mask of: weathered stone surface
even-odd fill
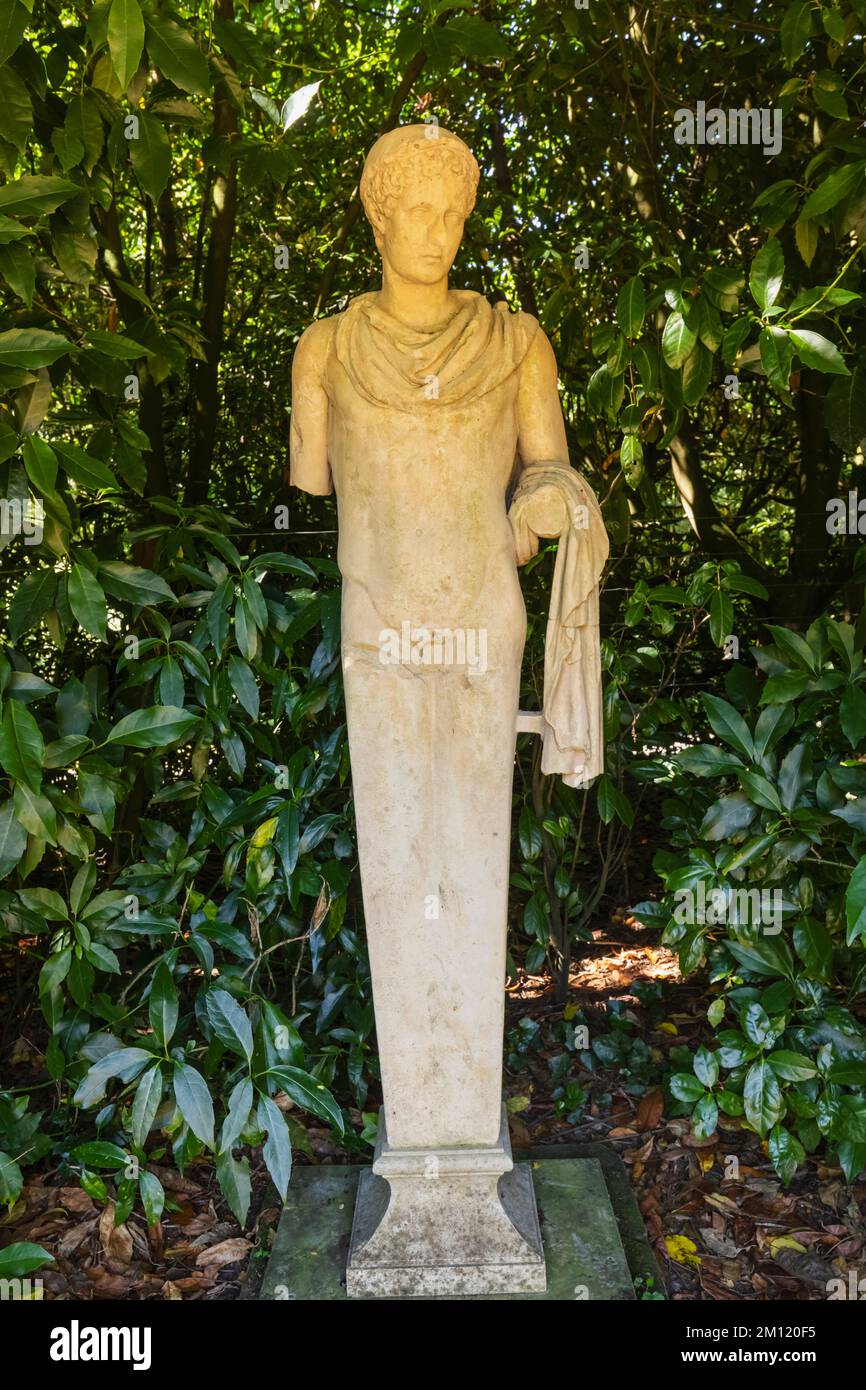
[[[506,1113],[503,1106],[499,1139],[495,1145],[473,1148],[408,1150],[391,1148],[382,1120],[372,1170],[361,1174],[347,1270],[346,1288],[350,1296],[374,1295],[404,1297],[545,1291],[544,1259],[529,1165],[513,1166]]]
[[[641,1272],[652,1266],[652,1256],[645,1238],[640,1242],[641,1219],[626,1185],[619,1189],[615,1214],[599,1161],[594,1158],[566,1159],[550,1158],[517,1165],[515,1171],[531,1166],[544,1249],[547,1278],[547,1291],[510,1294],[467,1295],[478,1301],[509,1299],[598,1301],[634,1299],[633,1275],[623,1251],[618,1222],[629,1230],[632,1249],[640,1243],[639,1266]],[[346,1299],[345,1272],[360,1175],[373,1176],[370,1168],[321,1166],[295,1169],[260,1294],[261,1299],[336,1300]]]
[[[296,348],[292,372],[291,480],[311,494],[337,493],[341,579],[341,653],[366,933],[389,1146],[373,1168],[393,1185],[388,1206],[368,1179],[349,1287],[359,1292],[414,1291],[543,1287],[538,1241],[518,1230],[503,1201],[510,1194],[515,1212],[532,1203],[525,1176],[498,1183],[513,1166],[499,1139],[513,771],[517,729],[530,727],[518,708],[527,616],[516,569],[537,553],[542,536],[559,538],[546,643],[543,711],[535,725],[543,740],[542,769],[576,786],[601,773],[603,761],[597,586],[608,548],[602,515],[587,483],[570,467],[553,349],[535,318],[450,286],[448,278],[475,195],[480,168],[466,145],[446,129],[409,125],[384,134],[367,157],[359,191],[382,259],[382,288],[352,300],[343,312],[309,326]],[[449,1169],[453,1151],[465,1152],[464,1171]],[[419,1164],[419,1176],[394,1165]]]

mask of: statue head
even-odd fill
[[[465,219],[473,208],[479,177],[477,161],[462,140],[436,124],[402,126],[380,137],[366,158],[360,186],[361,198],[382,259],[400,278],[420,284],[433,284],[447,276],[460,245]]]

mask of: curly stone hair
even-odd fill
[[[418,172],[428,179],[433,178],[444,169],[456,176],[463,185],[464,217],[468,216],[474,206],[480,171],[476,160],[462,140],[443,128],[426,125],[412,125],[398,128],[380,138],[368,154],[361,179],[360,194],[367,218],[375,230],[386,222],[411,173]]]

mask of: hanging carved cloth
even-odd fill
[[[542,773],[561,776],[567,786],[581,787],[604,771],[604,749],[599,630],[599,580],[609,553],[609,542],[597,499],[585,479],[567,464],[556,460],[532,463],[524,469],[508,513],[515,531],[529,524],[523,515],[535,494],[548,486],[556,489],[564,501],[569,521],[559,538],[546,633],[544,672]]]

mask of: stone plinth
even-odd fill
[[[639,1214],[617,1155],[606,1152],[603,1161],[615,1171],[607,1180],[598,1157],[559,1158],[547,1157],[515,1165],[515,1171],[531,1170],[548,1277],[546,1291],[478,1294],[440,1293],[445,1300],[469,1297],[475,1300],[634,1301],[634,1275],[653,1275],[661,1286]],[[369,1167],[325,1165],[295,1168],[261,1289],[260,1299],[317,1300],[345,1300],[347,1263],[358,1190],[374,1176]],[[627,1260],[622,1240],[630,1253]]]
[[[382,1120],[372,1169],[361,1173],[347,1269],[348,1296],[425,1297],[448,1295],[475,1296],[496,1293],[543,1292],[545,1288],[544,1257],[529,1166],[513,1164],[505,1110],[496,1146],[453,1149],[396,1150],[390,1147]]]

